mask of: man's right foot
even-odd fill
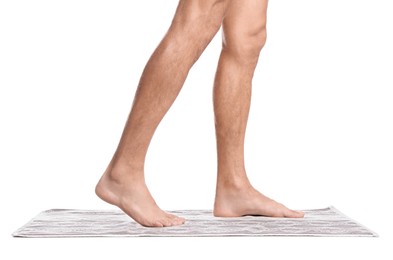
[[[275,217],[298,218],[304,218],[304,212],[292,210],[281,204],[267,197],[252,187],[248,180],[244,180],[244,181],[234,185],[229,182],[218,182],[214,209],[214,215],[217,217],[239,217],[249,215],[260,216]]]
[[[186,219],[165,212],[159,208],[150,193],[143,179],[130,177],[130,175],[121,175],[122,177],[112,178],[109,168],[102,176],[97,185],[95,191],[98,197],[105,201],[118,207],[129,216],[141,225],[148,227],[166,227],[180,225],[184,223]]]

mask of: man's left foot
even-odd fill
[[[252,187],[248,182],[239,185],[225,184],[219,184],[217,187],[214,209],[214,216],[219,217],[239,217],[249,215],[253,215],[273,217],[301,218],[305,216],[303,212],[289,209],[283,205],[265,196]]]

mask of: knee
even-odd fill
[[[216,30],[221,26],[221,24],[226,8],[231,0],[198,0],[194,1],[180,0],[175,16],[172,22],[180,26],[192,28],[196,28],[201,29],[201,33],[202,33],[211,27],[215,27]]]
[[[250,30],[246,32],[241,32],[233,34],[227,38],[224,31],[223,44],[223,50],[232,55],[239,61],[249,63],[253,63],[257,62],[260,53],[265,44],[267,36],[266,30],[266,26],[262,26],[254,30]]]
[[[177,42],[179,43],[192,45],[197,47],[198,51],[200,51],[205,48],[220,28],[225,12],[227,6],[231,0],[195,0],[190,1],[186,0],[180,0],[176,13],[171,25],[170,31],[174,36],[178,38]]]

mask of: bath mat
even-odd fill
[[[377,236],[377,234],[347,217],[333,207],[320,209],[304,210],[306,216],[302,219],[274,218],[255,216],[248,216],[237,218],[215,218],[210,210],[188,210],[168,211],[186,218],[186,223],[180,226],[161,228],[147,228],[138,224],[122,212],[118,210],[89,210],[55,209],[44,211],[14,233],[14,237],[138,237],[142,236],[149,237],[184,237],[207,236],[363,236],[370,237]]]

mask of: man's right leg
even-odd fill
[[[96,186],[96,194],[106,202],[116,205],[137,222],[145,226],[156,226],[160,227],[184,224],[184,219],[164,212],[158,207],[151,195],[145,183],[144,174],[144,166],[145,158],[149,144],[158,125],[178,95],[190,69],[219,29],[224,16],[227,5],[230,0],[180,0],[172,23],[167,33],[149,60],[143,72],[138,86],[130,113],[117,149],[105,172]]]

